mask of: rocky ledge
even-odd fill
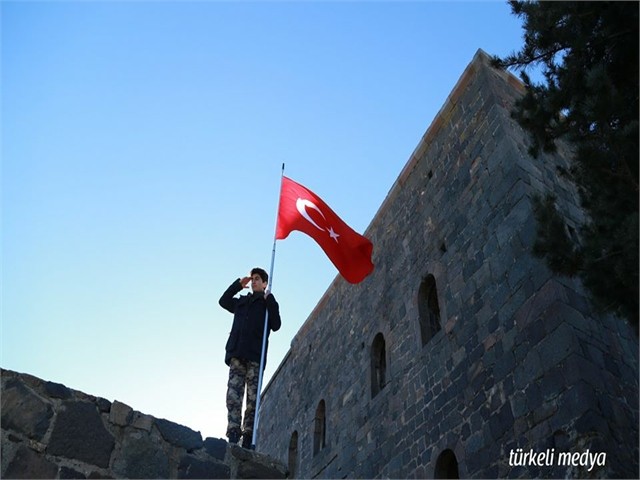
[[[200,433],[178,424],[141,413],[118,401],[113,402],[73,390],[63,385],[39,379],[33,376],[1,369],[1,431],[2,453],[0,478],[201,478],[205,479],[286,478],[286,467],[279,462],[262,454],[247,450],[217,438],[203,438]]]

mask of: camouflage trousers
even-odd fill
[[[253,430],[258,385],[259,367],[259,363],[233,357],[230,360],[230,366],[227,395],[226,399],[228,414],[228,419],[227,436],[234,434],[251,437]],[[244,422],[242,422],[242,407],[245,394],[245,384],[247,392],[246,406],[244,414]]]

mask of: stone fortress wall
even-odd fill
[[[557,173],[559,168],[567,168],[570,149],[561,144],[558,153],[533,159],[527,154],[528,136],[509,115],[515,100],[524,91],[521,82],[511,74],[490,67],[488,54],[478,51],[420,142],[365,233],[373,241],[375,271],[358,286],[336,278],[295,337],[289,351],[264,392],[257,449],[284,462],[295,477],[304,478],[623,477],[638,478],[638,338],[624,321],[595,313],[578,281],[553,275],[543,263],[530,254],[536,226],[532,211],[532,197],[553,191],[573,233],[583,218],[575,188]],[[546,464],[525,462],[524,452],[546,453]],[[576,462],[558,462],[561,453],[578,453]],[[591,465],[580,464],[586,451]]]
[[[2,369],[1,376],[2,408],[1,412],[2,456],[0,478],[203,478],[285,478],[286,470],[284,465],[265,456],[215,438],[202,439],[201,434],[181,425],[141,413],[118,401],[112,402],[70,389],[65,386],[28,375]]]

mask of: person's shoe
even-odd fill
[[[228,433],[228,442],[231,444],[238,444],[238,443],[240,439],[240,433],[235,431]]]
[[[246,434],[248,433],[246,433],[242,435],[242,444],[241,446],[246,449],[253,449],[252,446],[252,433]]]

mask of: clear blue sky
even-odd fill
[[[226,424],[224,347],[233,317],[216,303],[227,285],[257,265],[269,269],[282,162],[287,175],[319,194],[353,229],[363,233],[417,144],[478,48],[501,56],[518,49],[522,42],[521,24],[505,2],[1,2],[2,177],[2,367],[34,375],[113,401],[119,400],[142,412],[184,424],[206,436],[224,437]],[[287,352],[290,342],[337,274],[334,267],[311,238],[295,232],[277,245],[273,292],[281,306],[283,329],[272,335],[265,384]]]

